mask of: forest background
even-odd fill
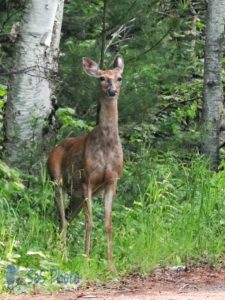
[[[207,13],[207,1],[164,1],[142,0],[117,2],[108,0],[105,18],[105,45],[102,53],[102,30],[104,1],[78,0],[65,1],[59,63],[59,73],[57,79],[56,129],[57,134],[50,148],[68,136],[76,136],[89,131],[95,125],[98,100],[98,89],[96,83],[85,75],[81,67],[82,56],[87,56],[99,62],[104,58],[104,66],[109,67],[118,52],[124,57],[125,69],[122,90],[119,102],[119,120],[125,160],[123,175],[118,185],[118,190],[113,212],[113,233],[115,264],[118,271],[117,275],[108,273],[106,259],[106,246],[103,217],[103,206],[99,197],[94,202],[94,223],[91,258],[87,259],[83,256],[84,242],[84,217],[82,213],[69,227],[68,262],[64,259],[58,233],[58,223],[54,201],[53,187],[46,173],[45,162],[37,159],[30,169],[39,169],[38,175],[28,174],[9,167],[2,159],[0,163],[0,291],[6,289],[6,281],[5,270],[9,264],[15,265],[20,271],[19,279],[12,288],[18,291],[26,291],[38,284],[38,280],[31,286],[26,282],[43,273],[50,277],[50,270],[55,269],[79,274],[82,280],[104,280],[135,272],[145,274],[157,266],[206,264],[216,266],[223,266],[225,247],[225,208],[224,197],[225,175],[223,158],[224,150],[220,150],[221,160],[218,173],[210,170],[208,162],[201,154],[201,127],[204,60],[205,28]],[[5,105],[9,88],[10,73],[13,63],[13,41],[7,39],[12,27],[22,16],[25,1],[0,1],[0,149],[3,150],[4,132],[3,122]],[[56,289],[58,285],[52,285],[49,280],[48,289]]]

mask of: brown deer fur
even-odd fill
[[[121,56],[116,56],[112,70],[100,70],[98,64],[88,58],[83,58],[83,68],[87,74],[100,79],[100,88],[101,92],[100,105],[99,123],[90,133],[85,136],[73,138],[68,138],[61,144],[55,147],[50,154],[47,163],[49,174],[56,184],[56,194],[55,198],[59,210],[61,226],[61,231],[64,238],[66,236],[67,222],[72,220],[80,211],[83,207],[85,212],[86,222],[85,253],[88,257],[90,249],[90,238],[92,226],[92,195],[104,189],[105,224],[108,246],[108,258],[110,266],[112,266],[112,208],[113,200],[115,196],[116,184],[122,173],[123,155],[118,129],[118,117],[117,102],[120,90],[121,82],[121,77],[124,65]],[[63,197],[64,191],[70,196],[70,202],[65,212]]]

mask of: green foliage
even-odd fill
[[[7,93],[7,86],[6,86],[2,84],[0,84],[0,97],[4,97]],[[1,110],[3,107],[3,100],[1,100],[0,105]]]
[[[105,67],[109,67],[115,53],[119,52],[123,55],[125,62],[125,71],[123,85],[119,105],[120,119],[122,130],[126,132],[129,128],[142,128],[142,137],[146,134],[145,141],[149,133],[149,143],[160,137],[170,137],[180,144],[191,139],[191,144],[196,145],[199,137],[198,128],[200,102],[201,100],[203,64],[203,34],[205,5],[201,1],[194,4],[190,1],[181,2],[145,1],[124,1],[114,5],[114,1],[107,1],[106,36]],[[63,55],[60,60],[60,71],[63,81],[61,96],[61,102],[74,108],[79,119],[95,120],[96,108],[99,96],[98,88],[95,81],[87,76],[82,70],[81,61],[83,56],[89,56],[98,61],[100,60],[101,35],[102,1],[97,2],[87,1],[85,8],[82,1],[72,1],[66,4],[65,13],[65,20],[63,30],[65,34],[63,42]],[[132,140],[141,141],[138,129],[133,134]],[[198,17],[194,24],[194,15],[189,13],[194,9]]]
[[[13,65],[12,55],[14,47],[12,47],[12,42],[9,36],[13,26],[17,22],[21,20],[22,15],[26,0],[1,0],[0,3],[0,63],[1,67],[0,69],[0,73],[9,73]],[[8,76],[2,76],[0,84],[3,82],[6,83],[8,82]]]
[[[149,180],[143,193],[140,194],[138,198],[134,197],[134,202],[132,206],[124,211],[125,216],[118,215],[114,216],[120,218],[120,235],[117,236],[116,247],[118,255],[121,255],[117,249],[124,249],[123,266],[120,265],[122,269],[135,265],[139,269],[146,272],[151,268],[157,265],[164,266],[170,264],[176,265],[199,261],[206,261],[210,263],[215,263],[223,253],[225,244],[223,239],[220,234],[224,234],[223,217],[225,207],[224,205],[222,187],[224,183],[224,179],[222,173],[213,173],[208,170],[208,166],[201,157],[193,158],[191,164],[186,164],[177,162],[177,158],[169,154],[167,158],[167,164],[165,164],[166,157],[160,156],[144,163],[150,166],[147,176],[140,177],[144,180],[149,176]],[[142,171],[144,167],[142,164]]]
[[[135,157],[131,158],[125,162],[124,174],[118,185],[118,192],[113,211],[113,237],[115,264],[118,271],[117,277],[138,270],[142,275],[157,265],[164,266],[183,264],[193,264],[201,262],[215,264],[220,262],[225,250],[225,235],[224,220],[225,210],[223,189],[225,183],[224,165],[221,165],[220,173],[215,173],[209,170],[207,162],[201,157],[197,155],[182,161],[179,158],[179,153],[170,151],[163,151],[143,148]],[[11,263],[20,268],[19,278],[13,287],[14,291],[32,290],[36,285],[41,288],[40,284],[29,285],[30,275],[30,269],[34,269],[36,273],[41,272],[49,277],[49,270],[56,269],[66,272],[78,273],[83,281],[88,280],[107,279],[116,277],[107,271],[106,250],[106,242],[104,224],[104,213],[102,201],[94,201],[94,226],[92,236],[92,250],[89,260],[83,255],[85,226],[83,212],[73,221],[69,228],[68,243],[68,261],[64,260],[61,242],[57,232],[58,226],[53,198],[53,189],[43,170],[40,178],[29,178],[29,188],[20,183],[24,177],[16,171],[9,168],[2,162],[0,168],[1,172],[0,219],[0,260],[1,264],[0,279],[2,289],[6,288],[5,268]],[[42,288],[51,290],[58,289],[61,285],[51,283],[48,279]],[[10,193],[6,186],[10,182]]]
[[[165,135],[183,136],[183,130],[189,129],[189,121],[185,127],[179,119],[185,113],[187,105],[183,105],[184,101],[197,101],[199,109],[199,97],[202,87],[197,79],[202,76],[203,60],[203,33],[205,18],[205,2],[199,1],[193,3],[189,1],[166,2],[162,1],[122,1],[116,4],[111,0],[107,2],[106,25],[106,47],[104,55],[105,66],[109,68],[115,54],[119,52],[123,55],[125,62],[125,70],[123,87],[120,99],[120,116],[121,124],[128,126],[132,123],[139,126],[141,122],[145,122],[156,129],[157,135],[162,130]],[[87,0],[84,5],[83,1],[72,0],[65,3],[61,52],[59,64],[59,71],[62,82],[58,95],[61,105],[69,106],[76,110],[77,119],[87,119],[93,122],[96,118],[96,108],[99,97],[98,88],[94,79],[90,79],[82,70],[81,60],[83,56],[89,56],[100,62],[103,6],[104,1]],[[2,9],[0,15],[0,25],[2,31],[9,32],[13,23],[19,19],[24,6],[24,1],[4,1],[0,5]],[[0,59],[9,62],[11,55],[9,47],[0,50]],[[197,110],[191,126],[198,121],[198,112]],[[197,16],[194,24],[193,8]],[[159,125],[166,120],[165,126]],[[172,100],[174,102],[173,106],[169,105]],[[183,116],[184,120],[190,116]],[[16,8],[19,13],[14,13]],[[170,109],[165,109],[167,105]],[[159,113],[163,110],[163,114]]]
[[[85,133],[83,132],[88,132],[93,128],[92,126],[87,124],[84,120],[76,118],[76,113],[74,109],[70,108],[66,107],[68,108],[61,108],[57,110],[56,115],[57,118],[61,124],[61,127],[59,133],[59,140],[63,137],[73,136],[77,136],[83,134]]]
[[[80,0],[75,2],[74,0],[64,4],[65,6],[64,10],[65,14],[63,26],[63,31],[65,31],[67,36],[75,36],[79,39],[87,39],[94,38],[98,37],[98,36],[101,31],[101,15],[102,11],[101,10],[103,6],[103,1],[87,1],[84,6],[84,2]]]
[[[145,141],[150,144],[160,137],[169,137],[176,140],[180,145],[190,138],[196,146],[199,135],[198,130],[199,112],[202,86],[203,54],[203,33],[205,18],[205,4],[201,0],[194,4],[190,1],[167,2],[163,1],[122,1],[116,4],[111,0],[107,2],[106,27],[106,47],[104,55],[104,61],[105,67],[110,67],[115,54],[119,52],[123,55],[125,63],[125,71],[119,107],[122,131],[127,131],[132,128],[142,128],[142,133],[137,129],[131,140],[140,142],[145,134]],[[62,80],[58,95],[60,106],[68,106],[74,109],[76,113],[76,121],[72,120],[73,115],[66,121],[64,116],[63,124],[67,122],[74,123],[68,130],[64,127],[61,132],[63,136],[77,134],[83,129],[87,132],[88,128],[80,120],[88,120],[86,124],[92,124],[96,119],[96,109],[99,97],[99,92],[96,80],[87,76],[82,69],[82,56],[88,56],[99,62],[100,58],[103,6],[103,1],[86,1],[84,6],[83,1],[72,0],[65,3],[61,52],[59,63],[59,73]],[[2,17],[0,16],[6,31],[11,27],[12,21],[16,21],[20,16],[24,1],[17,3],[6,1],[2,9]],[[17,4],[19,9],[17,14],[8,22],[4,22],[9,8],[13,11]],[[197,15],[195,23],[193,9]]]
[[[16,199],[24,189],[25,187],[22,182],[22,180],[18,171],[9,168],[5,163],[0,161],[0,198],[7,201],[8,198],[12,198]]]

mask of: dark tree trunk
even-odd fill
[[[223,97],[221,77],[222,58],[224,37],[225,9],[225,0],[210,0],[208,4],[208,17],[206,31],[205,56],[204,75],[204,90],[203,113],[202,125],[203,131],[203,138],[202,149],[203,151],[209,159],[212,168],[216,169],[219,162],[219,135],[221,115],[223,106]]]

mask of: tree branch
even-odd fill
[[[101,51],[100,64],[100,68],[103,69],[104,65],[105,48],[106,36],[106,16],[107,4],[107,0],[104,0],[103,12],[102,23],[102,38]]]
[[[126,61],[126,64],[139,59],[141,57],[151,51],[159,45],[167,36],[170,32],[171,32],[172,28],[171,26],[166,33],[152,46],[146,50],[140,53],[138,56],[131,58]]]

